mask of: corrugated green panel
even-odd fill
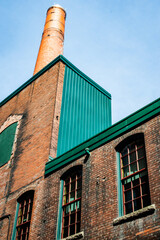
[[[10,158],[12,151],[13,144],[15,135],[16,127],[17,127],[17,123],[18,122],[14,123],[5,129],[0,135],[0,166],[1,166],[8,162]]]
[[[61,111],[59,132],[58,141],[57,156],[58,156],[69,150],[79,144],[93,136],[98,133],[111,126],[111,100],[109,96],[103,92],[99,90],[89,81],[84,77],[66,66],[65,69],[64,83],[63,90]]]

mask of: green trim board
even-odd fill
[[[62,207],[63,193],[63,188],[64,182],[62,179],[60,182],[60,195],[59,200],[58,215],[57,230],[57,236],[56,240],[60,240],[61,238],[61,232],[62,218]]]
[[[50,157],[48,162],[46,163],[45,170],[45,175],[51,174],[53,172],[65,165],[85,155],[86,153],[85,149],[88,148],[90,152],[108,142],[130,130],[147,121],[160,113],[160,98],[158,98],[158,99],[144,107],[132,114],[113,125],[105,130],[86,141],[72,149],[54,159]]]
[[[119,217],[123,216],[123,195],[122,190],[121,175],[120,160],[120,154],[119,152],[115,153],[117,154],[117,177],[118,193],[118,207]]]
[[[0,107],[2,106],[11,99],[24,89],[26,87],[34,81],[39,77],[45,72],[48,70],[54,65],[58,62],[60,61],[67,65],[70,68],[81,76],[87,81],[95,87],[104,94],[110,98],[111,98],[111,94],[109,93],[96,83],[86,75],[82,72],[76,67],[68,60],[62,55],[60,55],[56,58],[42,69],[23,84],[20,87],[10,94],[10,95],[0,102]]]
[[[19,202],[17,202],[16,210],[14,223],[12,236],[12,240],[15,240],[16,236],[16,228],[18,215],[19,207]]]

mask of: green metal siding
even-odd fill
[[[9,161],[12,151],[13,144],[15,135],[16,127],[17,127],[17,123],[18,122],[14,123],[5,129],[0,135],[0,167]]]
[[[69,150],[79,144],[93,136],[98,133],[111,126],[111,101],[110,96],[106,91],[106,94],[97,88],[94,82],[90,79],[88,80],[85,76],[79,74],[75,71],[67,66],[65,66],[65,71],[62,101],[58,141],[57,156],[58,156]]]

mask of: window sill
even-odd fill
[[[84,236],[84,232],[80,232],[78,233],[77,233],[66,238],[61,239],[63,240],[69,240],[82,239]]]
[[[144,208],[131,213],[123,216],[121,217],[119,217],[113,220],[113,225],[117,225],[128,221],[131,221],[138,218],[152,214],[155,210],[155,204],[151,204],[153,205],[150,205]]]

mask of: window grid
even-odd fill
[[[63,203],[62,207],[63,209],[62,228],[62,238],[72,235],[79,232],[80,231],[81,217],[81,191],[82,185],[81,181],[82,181],[81,175],[77,174],[78,173],[74,173],[64,181],[63,196]]]
[[[150,204],[149,188],[147,172],[145,153],[144,143],[142,139],[133,142],[129,144],[123,148],[120,154],[121,160],[121,178],[122,182],[123,198],[123,204],[124,214],[127,214],[142,208]]]
[[[16,240],[28,240],[29,236],[29,232],[30,226],[31,217],[33,202],[33,195],[29,194],[29,195],[24,197],[20,202],[18,216],[17,221],[17,225],[16,227],[17,231]]]

